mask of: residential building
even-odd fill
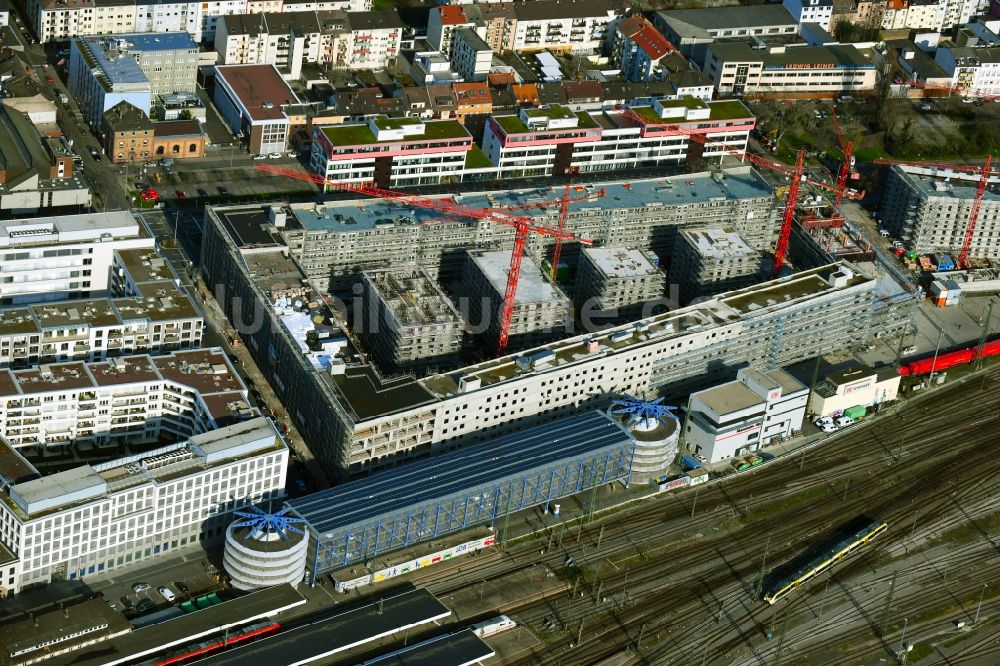
[[[480,3],[464,7],[467,12],[474,11],[477,15],[477,27],[480,34],[494,52],[500,52],[513,50],[514,44],[516,21],[513,2],[496,2],[494,3]]]
[[[550,104],[541,108],[523,109],[516,115],[495,115],[488,119],[484,130],[483,149],[501,178],[558,175],[573,172],[587,173],[668,164],[679,164],[695,157],[709,159],[722,157],[730,151],[743,151],[755,121],[750,111],[738,100],[710,102],[687,97],[677,100],[655,99],[651,105],[630,107],[627,111],[610,109],[593,112],[573,111],[560,104]]]
[[[26,0],[25,5],[26,16],[41,44],[83,36],[123,33],[136,30],[136,7],[135,0]]]
[[[5,100],[0,110],[0,199],[0,211],[6,215],[36,213],[44,208],[77,212],[90,206],[91,200],[88,184],[74,169],[73,156],[67,145],[61,138],[49,136],[33,124],[28,114],[16,110],[16,105]]]
[[[680,232],[670,266],[670,283],[678,285],[681,302],[687,303],[713,295],[746,287],[760,280],[763,270],[761,253],[752,247],[737,231],[720,227],[684,229]]]
[[[809,400],[809,413],[817,417],[834,416],[841,416],[844,411],[852,407],[870,407],[893,401],[897,398],[901,377],[895,368],[885,367],[877,371],[865,365],[858,365],[831,373],[816,384]]]
[[[513,50],[524,51],[546,50],[569,51],[576,53],[587,53],[599,51],[603,46],[609,24],[624,11],[624,5],[616,0],[523,0],[513,3],[512,7],[516,21],[513,31]]]
[[[736,380],[694,393],[689,397],[685,430],[682,435],[688,446],[693,452],[704,457],[711,463],[752,453],[775,440],[780,440],[801,429],[810,389],[782,369],[763,371],[752,368],[745,368],[738,371]]]
[[[445,369],[457,365],[464,334],[464,324],[458,311],[436,283],[424,271],[401,269],[366,270],[362,275],[363,316],[361,320],[355,322],[355,332],[362,339],[377,365],[385,373],[408,371],[424,372],[429,368]]]
[[[247,13],[248,0],[206,0],[201,3],[200,17],[201,23],[198,35],[198,42],[213,45],[218,26],[225,16],[242,15]]]
[[[475,25],[466,14],[465,9],[462,5],[446,5],[431,8],[428,15],[427,32],[427,44],[432,50],[438,51],[450,56],[455,31],[462,28],[475,30]]]
[[[159,33],[167,33],[174,32],[188,35],[196,41],[202,41],[201,31],[202,23],[202,3],[188,0],[135,0],[136,10],[136,24],[134,30],[138,32]]]
[[[986,13],[989,8],[989,0],[941,0],[941,20],[940,31],[969,23],[975,17]]]
[[[833,0],[783,0],[783,5],[797,22],[800,26],[805,23],[813,23],[818,24],[825,30],[829,30],[833,9]]]
[[[894,3],[883,0],[850,0],[842,3],[834,2],[833,10],[830,21],[830,32],[836,35],[837,25],[840,21],[846,21],[861,26],[880,26],[884,17],[884,12]]]
[[[235,519],[232,511],[262,502],[280,500],[284,495],[289,451],[269,420],[258,418],[196,435],[184,441],[101,463],[92,463],[6,486],[0,498],[0,540],[18,559],[14,593],[31,584],[45,584],[55,580],[101,579],[127,568],[147,564],[168,554],[181,554],[192,547],[220,542],[228,525]]]
[[[757,93],[826,93],[830,94],[858,92],[874,89],[876,81],[876,68],[868,50],[863,51],[851,45],[774,47],[767,50],[755,50],[750,44],[741,42],[714,43],[708,46],[704,71],[713,80],[716,92],[726,95],[751,95]]]
[[[200,347],[204,326],[202,315],[192,300],[175,285],[173,273],[162,259],[151,249],[119,250],[114,253],[112,296],[100,299],[82,299],[0,308],[0,366],[17,368],[68,361],[96,361],[116,356],[143,353],[157,354]]]
[[[658,260],[648,252],[636,248],[616,247],[590,247],[581,249],[574,285],[574,300],[579,317],[599,316],[617,323],[636,320],[653,314],[656,307],[663,305],[667,287],[665,273],[658,267]]]
[[[764,4],[748,6],[729,6],[663,11],[656,12],[652,18],[654,24],[671,44],[699,64],[703,64],[707,46],[715,42],[733,39],[745,39],[755,36],[793,36],[799,33],[799,23],[784,6],[776,4]]]
[[[3,0],[0,4],[0,27],[6,26],[10,24],[10,5],[9,0]]]
[[[895,237],[901,239],[906,247],[921,254],[944,251],[959,253],[964,244],[979,178],[979,174],[920,167],[892,165],[886,180],[881,213],[882,225]],[[981,201],[976,223],[969,245],[969,258],[992,259],[1000,258],[1000,243],[996,242],[1000,230],[1000,177],[993,176],[989,180]]]
[[[486,119],[493,112],[493,103],[491,90],[485,82],[466,82],[453,84],[453,89],[456,105],[456,119],[465,126],[473,136],[481,136]]]
[[[529,257],[522,264],[509,329],[510,349],[521,349],[537,345],[564,335],[568,322],[572,321],[572,303]],[[499,337],[501,313],[507,285],[507,276],[511,259],[509,251],[469,250],[462,282],[464,296],[468,299],[467,321],[471,328],[482,337],[485,345],[495,351]]]
[[[214,100],[217,109],[231,131],[247,141],[248,151],[253,155],[267,155],[287,151],[290,123],[283,108],[301,103],[274,65],[226,65],[215,67],[216,81]]]
[[[943,42],[935,52],[935,61],[950,78],[950,87],[966,96],[989,95],[1000,95],[1000,47],[959,47],[950,42]]]
[[[466,81],[473,82],[485,82],[491,70],[493,59],[493,50],[474,29],[463,27],[454,31],[450,53],[450,63],[456,73]]]
[[[944,5],[940,0],[889,0],[882,8],[881,27],[886,30],[926,30],[939,31],[942,21]]]
[[[613,59],[621,70],[622,75],[627,81],[646,82],[653,80],[663,80],[668,72],[660,64],[662,59],[672,52],[673,48],[664,36],[645,18],[637,15],[618,22],[614,30],[612,54]]]
[[[473,145],[472,137],[460,123],[454,120],[428,121],[413,117],[395,118],[375,116],[364,122],[314,128],[310,166],[312,171],[331,180],[347,182],[365,182],[392,188],[412,185],[457,182],[462,180],[467,155]]]
[[[110,290],[109,277],[114,260],[114,252],[118,250],[154,247],[154,240],[140,220],[128,211],[109,212],[20,219],[0,222],[0,254],[3,258],[0,268],[0,305],[35,303],[104,295]]]
[[[219,20],[214,40],[215,50],[219,53],[221,64],[273,64],[290,80],[299,79],[303,64],[315,64],[348,69],[383,69],[392,65],[399,53],[403,26],[396,9],[375,12],[307,11],[226,16]]]
[[[264,323],[240,335],[255,360],[269,371],[270,381],[288,409],[298,429],[318,457],[345,476],[366,474],[376,469],[511,432],[566,415],[606,406],[615,395],[647,395],[664,390],[676,396],[723,381],[744,366],[767,370],[813,358],[818,334],[830,352],[847,349],[879,332],[871,326],[876,281],[845,262],[818,268],[643,320],[640,327],[628,324],[596,333],[583,333],[522,354],[507,356],[417,380],[379,380],[361,365],[337,376],[316,366],[302,354],[300,345],[276,313],[266,286],[259,284],[251,265],[266,251],[294,267],[302,253],[279,242],[264,244],[258,215],[247,208],[209,208],[206,213],[202,263],[208,283],[224,285],[222,305],[226,313],[242,322],[261,317]],[[373,384],[381,399],[376,404],[370,399]]]
[[[180,351],[161,356],[144,355],[113,357],[105,361],[52,363],[19,370],[0,370],[3,386],[0,398],[6,417],[0,419],[0,431],[7,444],[20,449],[37,466],[65,465],[68,452],[70,458],[80,451],[125,452],[128,443],[147,444],[206,431],[248,418],[254,413],[247,400],[246,388],[228,363],[222,349]]]

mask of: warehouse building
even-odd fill
[[[651,315],[656,304],[661,304],[666,292],[666,276],[658,267],[658,261],[647,252],[635,248],[615,247],[585,248],[581,251],[574,288],[575,294],[574,300],[581,317],[591,313],[605,313],[613,323],[639,319],[642,314]]]
[[[521,268],[509,331],[511,348],[524,348],[537,345],[561,337],[572,319],[572,303],[530,258],[524,258]],[[472,330],[481,335],[486,346],[495,351],[499,339],[501,312],[506,291],[511,255],[508,251],[488,251],[469,250],[462,283],[468,306],[467,320]]]
[[[125,249],[154,248],[154,240],[138,217],[127,211],[108,212],[29,218],[5,221],[0,224],[0,301],[2,305],[34,303],[105,295],[110,288],[109,279],[115,251]]]
[[[207,283],[219,285],[220,303],[243,337],[248,350],[268,375],[308,445],[330,468],[345,477],[366,474],[386,466],[483,441],[564,416],[606,406],[617,394],[646,395],[666,390],[678,396],[729,379],[738,368],[748,366],[764,371],[814,357],[816,337],[822,336],[826,350],[843,350],[880,332],[872,326],[872,304],[876,297],[876,281],[844,261],[719,296],[705,302],[596,333],[584,333],[520,354],[509,355],[418,380],[380,381],[352,358],[345,373],[335,375],[317,368],[302,355],[297,341],[275,313],[270,296],[257,283],[251,259],[267,252],[295,269],[294,259],[283,256],[284,246],[257,226],[240,226],[232,213],[249,212],[248,208],[209,209],[206,216],[202,265]]]
[[[187,548],[219,542],[233,519],[233,510],[284,496],[288,450],[269,420],[258,418],[196,435],[187,440],[98,464],[86,464],[35,479],[6,485],[0,493],[0,541],[18,557],[14,592],[30,584],[44,584],[60,579],[104,578],[117,570],[148,562]],[[0,461],[15,454],[0,442]]]
[[[840,416],[847,409],[860,407],[865,408],[893,401],[897,398],[901,377],[895,367],[885,367],[877,371],[865,365],[851,367],[828,374],[824,379],[817,383],[809,401],[809,412],[816,416]]]
[[[388,267],[423,268],[433,278],[446,283],[461,276],[466,249],[496,250],[513,248],[514,228],[485,221],[443,217],[440,212],[369,198],[316,204],[294,204],[280,208],[253,206],[211,209],[206,215],[215,218],[237,238],[247,239],[237,244],[283,245],[318,291],[348,292],[364,269]],[[569,203],[566,225],[597,245],[635,248],[655,253],[663,264],[669,261],[677,231],[684,227],[723,224],[739,231],[758,250],[772,250],[777,237],[780,208],[771,187],[751,168],[744,166],[664,178],[614,182],[586,188],[593,192],[602,186],[606,195]],[[555,186],[455,195],[456,202],[469,207],[508,210],[531,208],[531,217],[541,224],[558,227],[559,206],[537,209],[538,201],[562,199],[564,187]],[[526,252],[537,264],[547,259],[554,241],[549,237],[529,235]],[[580,252],[578,243],[564,243],[562,258],[571,266]]]
[[[363,319],[354,323],[354,330],[364,342],[381,370],[389,373],[410,370],[421,372],[432,366],[441,368],[456,364],[463,339],[464,328],[461,316],[455,307],[434,281],[424,271],[383,269],[362,272]]]
[[[805,416],[809,389],[785,371],[778,369],[762,372],[749,367],[738,371],[736,380],[692,394],[689,399],[684,437],[689,448],[712,463],[757,451],[776,439],[784,439],[800,429]]]
[[[736,231],[720,227],[685,229],[680,232],[670,267],[670,283],[678,285],[681,302],[688,303],[695,299],[745,287],[759,280],[762,269],[762,256]]]
[[[959,252],[963,245],[979,178],[978,173],[967,173],[931,168],[893,165],[888,174],[883,198],[881,224],[894,236],[900,239],[907,248],[921,254],[942,251]],[[1000,230],[1000,177],[992,176],[983,195],[969,250],[970,258],[991,259],[1000,258],[1000,245],[996,238]]]

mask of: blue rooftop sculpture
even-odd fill
[[[642,400],[633,396],[626,394],[626,399],[614,401],[611,406],[611,413],[617,415],[629,415],[632,422],[655,421],[665,418],[677,419],[675,412],[677,408],[661,404],[665,398],[660,398],[650,401]]]
[[[286,533],[291,532],[305,535],[305,531],[292,525],[305,522],[302,518],[287,516],[286,514],[290,509],[286,507],[274,513],[263,511],[255,506],[251,506],[249,511],[233,511],[237,516],[246,519],[235,523],[234,527],[249,527],[250,529],[244,538],[248,538],[252,535],[259,533],[277,533],[283,540],[287,540]]]

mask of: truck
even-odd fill
[[[684,471],[687,471],[697,469],[701,467],[701,463],[696,459],[689,455],[682,455],[681,460],[681,465]]]

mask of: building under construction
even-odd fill
[[[354,330],[366,345],[370,354],[383,371],[391,373],[408,370],[420,372],[432,367],[443,369],[456,363],[463,339],[463,324],[458,311],[437,285],[424,271],[417,269],[383,269],[362,272],[362,290],[363,313],[360,321],[354,321]]]
[[[539,344],[562,337],[566,333],[567,323],[572,321],[572,303],[560,289],[549,280],[528,256],[522,262],[509,332],[511,349],[522,348]],[[501,314],[511,258],[510,252],[500,251],[489,252],[469,250],[463,281],[463,296],[467,299],[468,323],[473,331],[482,334],[484,344],[493,352],[497,351],[497,343],[499,339]]]
[[[422,267],[433,278],[446,283],[458,278],[464,268],[465,249],[508,250],[514,246],[514,228],[378,199],[363,199],[315,204],[292,204],[279,213],[247,209],[243,216],[256,227],[253,235],[263,242],[283,243],[314,286],[321,291],[346,292],[351,285],[360,281],[360,270],[379,267]],[[740,231],[756,250],[773,251],[780,223],[780,207],[773,190],[751,167],[743,166],[717,171],[588,186],[596,191],[594,197],[577,199],[568,204],[566,227],[599,245],[632,247],[656,253],[664,265],[669,260],[677,231],[685,227],[724,224]],[[455,195],[457,205],[527,214],[537,223],[555,227],[559,225],[560,201],[565,188],[553,187]],[[555,239],[531,234],[526,251],[538,264],[549,259]],[[579,243],[565,243],[561,257],[572,267],[579,255]],[[597,186],[604,188],[605,196],[596,196]],[[554,202],[546,207],[538,207],[540,202]]]
[[[675,246],[670,268],[670,283],[678,285],[681,302],[688,303],[695,299],[745,287],[759,280],[762,269],[762,255],[749,244],[741,234],[730,228],[709,227],[682,230]]]
[[[619,322],[653,314],[657,306],[662,305],[666,287],[666,276],[658,267],[658,261],[648,253],[636,248],[614,247],[602,247],[582,249],[574,287],[574,299],[581,317],[595,311],[606,313],[611,322]]]
[[[980,175],[976,173],[962,173],[939,168],[892,165],[887,178],[882,207],[882,225],[894,236],[899,238],[907,248],[920,254],[949,251],[959,254],[964,242]],[[1000,243],[996,240],[1000,231],[1000,177],[995,176],[990,178],[982,199],[968,254],[970,258],[989,259],[1000,259]]]

